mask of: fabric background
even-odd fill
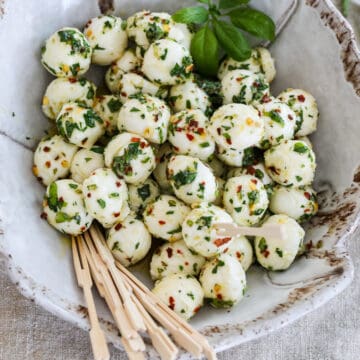
[[[247,343],[219,354],[220,360],[254,359],[259,360],[358,360],[360,356],[360,308],[358,304],[360,297],[360,279],[357,273],[360,269],[360,229],[358,229],[349,241],[349,248],[355,267],[355,277],[353,282],[345,291],[322,307],[288,326],[265,337]],[[92,359],[91,347],[87,333],[55,317],[19,294],[15,287],[4,274],[0,274],[0,360],[77,360]],[[353,5],[349,18],[359,35],[360,8]],[[111,348],[112,360],[126,360],[126,355],[118,350]],[[335,1],[338,5],[341,1]]]

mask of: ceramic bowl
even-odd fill
[[[310,250],[286,272],[267,272],[255,265],[248,273],[248,289],[245,299],[232,310],[217,310],[206,307],[192,320],[192,324],[209,338],[212,345],[219,351],[268,333],[298,318],[322,305],[349,285],[353,276],[353,268],[346,246],[346,239],[355,228],[359,219],[360,159],[360,123],[356,117],[360,112],[360,59],[351,28],[329,0],[310,0],[306,1],[280,0],[276,2],[259,0],[252,3],[267,12],[276,20],[281,31],[271,50],[276,60],[278,74],[271,91],[276,95],[286,87],[298,87],[310,91],[318,101],[320,112],[318,131],[312,136],[318,164],[315,186],[319,192],[320,212],[307,226],[306,241]],[[68,240],[48,226],[39,216],[44,189],[31,174],[33,150],[49,125],[40,108],[41,98],[51,78],[41,66],[39,56],[41,44],[54,30],[66,25],[82,27],[87,20],[99,13],[99,4],[94,0],[72,0],[37,1],[6,0],[0,2],[0,41],[2,48],[0,67],[2,75],[0,105],[0,229],[0,246],[2,265],[22,293],[53,313],[84,328],[88,328],[87,312],[82,295],[75,282]],[[99,1],[102,11],[115,8],[115,12],[125,16],[142,8],[171,11],[180,6],[178,1],[104,1]],[[96,298],[99,313],[110,342],[121,347],[119,337],[103,302]],[[134,269],[145,282],[144,272]],[[185,6],[193,2],[184,0],[180,5]],[[96,70],[91,76],[96,79]]]

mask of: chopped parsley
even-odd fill
[[[106,206],[106,202],[102,199],[97,199],[97,202],[102,209],[104,209]]]
[[[148,184],[144,184],[143,186],[138,188],[137,191],[138,194],[140,198],[144,201],[148,198],[150,197],[151,193],[150,189],[150,185]]]

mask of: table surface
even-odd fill
[[[260,360],[358,360],[360,347],[360,308],[357,304],[360,298],[360,278],[356,275],[360,268],[360,227],[349,241],[349,248],[355,267],[355,277],[352,283],[346,290],[319,309],[278,331],[274,332],[267,336],[247,343],[219,354],[219,358],[223,360],[251,359]],[[54,316],[20,295],[15,287],[4,274],[0,274],[0,338],[0,359],[13,360],[47,359],[62,360],[77,360],[92,359],[91,347],[87,333]],[[359,20],[360,10],[353,5],[349,17],[359,35]],[[125,354],[113,348],[111,348],[111,360],[126,360]]]

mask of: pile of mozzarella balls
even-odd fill
[[[192,34],[186,25],[174,22],[169,14],[142,11],[124,20],[118,17],[104,15],[89,20],[82,32],[75,28],[63,28],[49,37],[42,49],[42,64],[55,78],[48,86],[43,97],[42,111],[56,126],[56,133],[41,140],[35,152],[33,173],[46,188],[42,216],[52,226],[63,233],[75,235],[85,232],[95,220],[104,228],[108,245],[115,258],[127,267],[139,263],[149,252],[154,238],[164,241],[152,254],[150,273],[155,285],[153,292],[182,317],[189,320],[200,308],[206,298],[214,307],[231,307],[243,298],[246,288],[246,272],[255,260],[267,270],[286,270],[303,250],[304,229],[299,225],[317,212],[316,194],[311,186],[316,166],[315,157],[308,135],[316,130],[318,111],[314,97],[302,89],[287,89],[274,98],[270,93],[269,84],[275,77],[274,59],[266,48],[255,48],[248,60],[241,62],[226,57],[219,68],[217,84],[221,89],[222,105],[215,108],[198,79],[189,49]],[[219,222],[231,223],[243,226],[259,226],[263,224],[283,224],[285,239],[218,236],[213,225]],[[106,66],[105,82],[109,91],[100,96],[95,84],[84,77],[91,64]]]

